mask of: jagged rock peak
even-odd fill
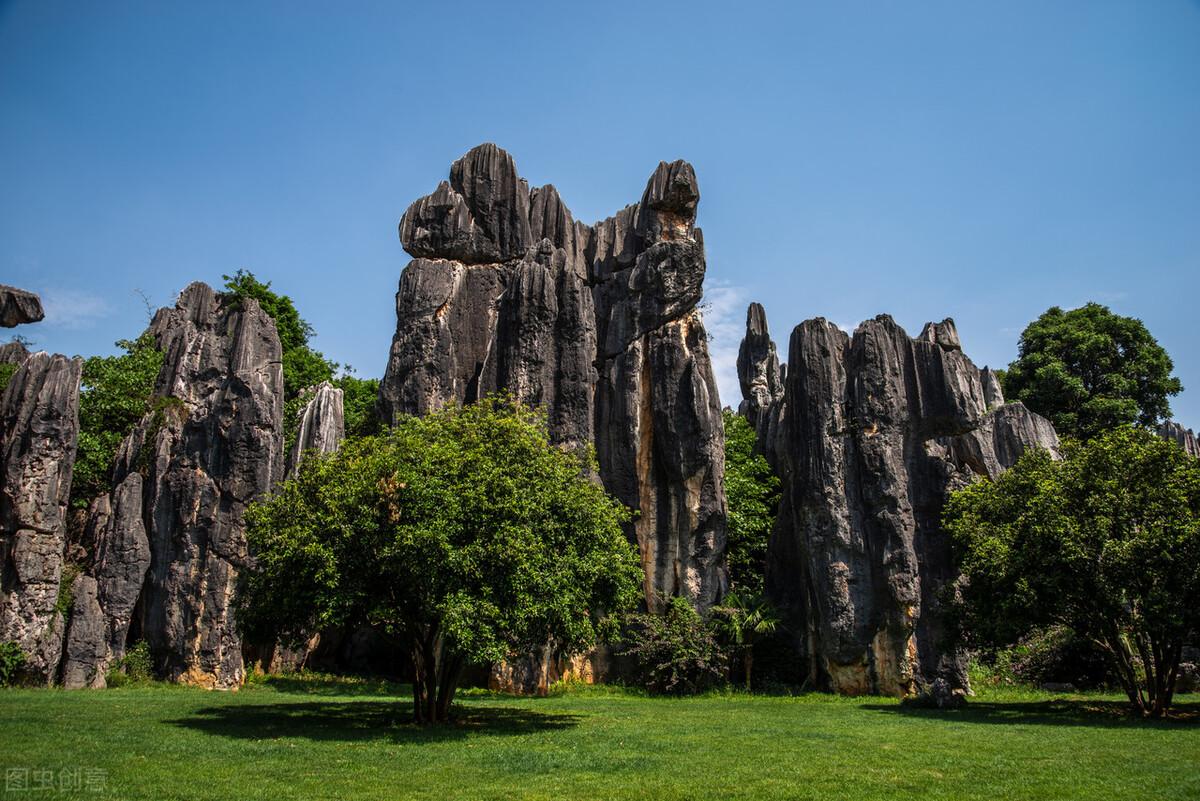
[[[764,307],[758,303],[751,303],[747,311],[746,334],[740,345],[737,360],[737,371],[743,399],[738,410],[757,429],[760,420],[774,402],[783,396],[782,372],[774,341],[770,337]]]
[[[44,319],[44,312],[38,295],[24,290],[5,285],[0,285],[0,327],[13,327],[23,324],[37,322]]]
[[[78,437],[79,386],[83,360],[39,352],[27,357],[12,376],[0,401],[0,514],[0,641],[16,641],[26,654],[28,674],[43,683],[55,680],[62,646],[64,620],[56,608],[63,571],[66,540],[66,514]]]
[[[29,350],[19,341],[11,341],[0,345],[0,363],[20,365],[30,354]]]
[[[287,476],[294,476],[304,454],[311,452],[326,454],[336,451],[345,437],[344,428],[343,390],[335,387],[327,381],[307,389],[302,396],[307,400],[300,414],[296,438],[288,455]]]
[[[186,287],[174,307],[159,309],[149,328],[165,355],[156,383],[157,409],[147,414],[121,445],[114,468],[113,518],[122,519],[125,509],[140,515],[149,548],[149,568],[136,605],[141,611],[141,631],[158,666],[168,678],[212,688],[237,687],[244,676],[240,641],[233,615],[232,601],[238,570],[249,560],[243,518],[246,505],[267,493],[283,475],[281,350],[274,322],[255,301],[217,293],[201,282]],[[131,549],[130,559],[100,560],[99,591],[108,633],[114,641],[109,651],[117,651],[129,597],[143,563],[136,525],[130,520],[112,541],[114,549]],[[140,502],[136,501],[132,475],[141,473]]]
[[[985,367],[981,372],[981,381],[983,388],[986,406],[989,411],[1000,407],[1005,404],[1005,400],[998,374],[989,367]]]
[[[1190,429],[1175,421],[1166,421],[1159,425],[1158,432],[1160,437],[1177,442],[1190,456],[1200,457],[1200,438]]]
[[[886,314],[860,324],[851,336],[823,318],[805,321],[792,332],[783,394],[760,414],[768,423],[756,426],[760,447],[782,480],[782,501],[769,548],[767,588],[796,633],[797,658],[814,684],[847,693],[962,693],[967,690],[966,657],[944,639],[941,592],[955,577],[949,544],[939,522],[948,493],[980,476],[995,477],[1029,448],[1058,449],[1053,426],[1018,403],[996,406],[1001,396],[993,374],[978,369],[963,353],[952,321],[927,325],[920,336],[911,338]],[[746,348],[763,335],[750,312]]]
[[[720,407],[703,325],[697,312],[706,266],[701,232],[694,224],[699,192],[694,170],[686,162],[660,163],[647,182],[640,201],[589,227],[575,220],[552,185],[528,189],[507,152],[484,144],[453,164],[448,181],[408,207],[400,223],[400,241],[414,258],[403,270],[396,298],[397,326],[378,402],[382,419],[427,412],[449,402],[470,402],[492,391],[507,390],[522,402],[546,408],[552,440],[564,446],[595,446],[604,485],[625,504],[642,512],[627,533],[640,544],[647,575],[647,604],[656,605],[663,596],[684,594],[704,608],[720,596],[724,586],[725,505]]]
[[[926,323],[917,339],[937,345],[950,350],[961,350],[961,344],[955,323],[950,317],[939,323],[930,322]]]

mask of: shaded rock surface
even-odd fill
[[[489,143],[473,149],[451,167],[449,180],[408,208],[399,225],[401,243],[414,258],[403,271],[396,298],[397,327],[380,393],[381,418],[425,413],[448,402],[470,402],[499,389],[547,411],[552,439],[563,446],[595,446],[605,488],[641,514],[627,529],[640,548],[646,570],[646,603],[654,609],[662,596],[685,595],[703,609],[724,591],[725,501],[723,483],[723,430],[704,326],[697,309],[706,266],[701,232],[694,224],[699,191],[692,167],[683,161],[659,164],[637,203],[592,226],[576,222],[552,185],[529,189],[508,154]]]
[[[96,579],[80,573],[73,581],[71,589],[72,601],[63,652],[62,684],[65,689],[102,688],[106,686],[104,670],[106,665],[105,619],[100,606]]]
[[[26,357],[11,378],[0,401],[0,526],[0,641],[18,642],[27,656],[26,668],[33,680],[51,683],[57,676],[63,640],[64,620],[58,605],[66,542],[66,515],[79,428],[78,411],[82,360],[40,352]]]
[[[20,365],[30,354],[25,345],[18,341],[13,341],[0,345],[0,363]]]
[[[243,516],[247,504],[268,492],[283,475],[281,350],[274,323],[254,300],[226,297],[199,282],[186,287],[173,308],[160,308],[148,329],[166,355],[155,385],[155,405],[120,446],[113,471],[115,489],[108,509],[92,507],[108,519],[89,526],[98,530],[95,575],[104,618],[105,660],[118,659],[133,628],[148,644],[158,670],[169,679],[217,689],[239,686],[244,674],[240,639],[236,630],[232,602],[238,569],[248,562]]]
[[[1200,439],[1193,431],[1174,421],[1166,421],[1159,426],[1158,433],[1162,438],[1177,442],[1189,455],[1200,458]]]
[[[1019,404],[1003,405],[994,375],[976,368],[962,352],[954,322],[932,323],[912,339],[887,315],[861,323],[852,336],[822,318],[803,322],[792,333],[783,392],[764,410],[756,378],[770,360],[748,358],[739,374],[749,391],[744,405],[757,414],[760,446],[783,481],[782,503],[769,546],[767,590],[790,621],[796,650],[813,684],[844,693],[924,694],[943,705],[968,688],[964,655],[945,644],[939,594],[955,578],[948,539],[939,522],[947,494],[980,476],[997,476],[1030,447],[1057,449],[1057,437],[1050,423]],[[751,309],[743,352],[768,355],[767,334],[761,312]]]
[[[0,327],[14,327],[18,325],[41,321],[45,317],[39,297],[33,293],[5,285],[0,285]]]

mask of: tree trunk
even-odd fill
[[[751,679],[752,675],[753,653],[752,647],[748,647],[744,652],[743,657],[743,663],[745,688],[748,692],[752,690],[752,686]]]
[[[436,627],[432,627],[413,639],[411,647],[414,671],[413,690],[413,718],[415,723],[422,725],[442,723],[447,720],[463,664],[462,656],[447,648],[443,639],[437,632]]]

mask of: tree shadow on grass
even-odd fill
[[[314,701],[263,705],[232,704],[199,709],[187,717],[167,722],[174,725],[216,736],[254,740],[301,738],[318,741],[358,741],[381,740],[417,744],[463,738],[470,734],[494,736],[511,736],[566,729],[576,725],[581,717],[574,715],[541,713],[522,709],[471,706],[454,706],[450,723],[422,727],[412,723],[412,702],[390,701]]]
[[[1187,727],[1200,727],[1200,703],[1178,703],[1173,706],[1168,719],[1149,719],[1134,715],[1127,702],[1093,699],[1054,699],[1040,702],[990,702],[970,701],[961,709],[939,709],[910,704],[863,704],[863,709],[910,717],[961,723],[1072,726],[1100,728],[1137,728],[1172,729]]]

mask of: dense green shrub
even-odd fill
[[[760,595],[763,590],[768,539],[777,513],[780,483],[763,456],[755,452],[755,433],[746,419],[726,408],[722,411],[725,437],[725,486],[728,510],[727,562],[731,587],[749,596]]]
[[[0,643],[0,687],[12,686],[16,681],[27,660],[24,653],[17,642],[5,641]]]
[[[1076,635],[1070,628],[1058,624],[1036,629],[1021,639],[1013,646],[985,655],[981,661],[989,670],[993,681],[997,683],[1039,686],[1046,683],[1070,684],[1080,689],[1092,689],[1110,684],[1109,669],[1104,653],[1089,641]]]
[[[127,649],[123,658],[111,666],[106,676],[106,684],[110,687],[118,687],[131,684],[140,684],[154,680],[153,661],[148,644],[144,641],[138,641]]]
[[[639,683],[654,694],[685,695],[700,693],[723,683],[726,675],[727,658],[720,648],[715,627],[701,617],[686,598],[672,597],[661,614],[648,613],[631,616],[625,653],[633,658],[637,666]]]

